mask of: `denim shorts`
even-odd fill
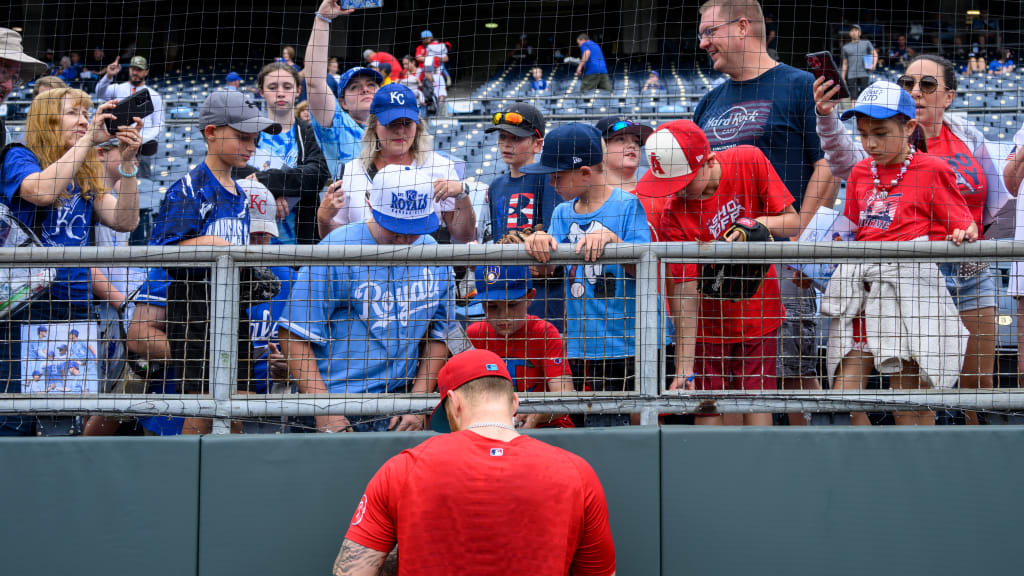
[[[962,312],[998,306],[996,280],[991,267],[984,269],[974,276],[964,277],[959,276],[959,263],[947,263],[939,263],[939,268],[945,279],[947,289],[959,311]]]

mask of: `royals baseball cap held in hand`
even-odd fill
[[[636,190],[637,195],[646,198],[660,198],[670,196],[685,188],[696,176],[698,171],[708,160],[711,153],[707,137],[697,124],[689,120],[678,120],[661,125],[646,140],[645,149],[650,169],[641,179]]]
[[[398,234],[415,235],[430,234],[438,228],[439,222],[433,198],[433,182],[430,173],[408,166],[391,164],[380,170],[373,178],[369,201],[374,221],[388,231]]]
[[[399,119],[406,118],[418,124],[420,120],[416,96],[408,87],[400,84],[390,84],[378,89],[372,101],[370,111],[376,117],[379,124],[386,126]]]
[[[246,193],[249,201],[250,233],[267,233],[276,238],[280,234],[276,223],[277,207],[274,197],[264,185],[256,180],[244,179],[235,181]]]
[[[545,139],[539,162],[524,166],[520,171],[527,174],[547,174],[578,169],[587,166],[593,166],[603,162],[602,137],[597,128],[589,124],[574,122],[559,127],[549,133]]]
[[[473,349],[461,353],[449,358],[438,374],[438,389],[441,399],[429,418],[430,427],[435,431],[442,433],[452,432],[444,407],[444,403],[450,393],[467,383],[480,378],[489,377],[500,377],[509,381],[509,385],[513,387],[513,381],[502,358],[493,352],[481,349]]]
[[[209,126],[228,126],[244,133],[251,134],[261,132],[266,132],[272,135],[279,134],[282,129],[281,125],[263,116],[259,108],[255,103],[246,100],[244,95],[239,91],[227,89],[221,89],[210,93],[200,107],[199,122],[200,129]]]

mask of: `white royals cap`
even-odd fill
[[[276,202],[274,197],[264,185],[257,181],[245,179],[237,181],[238,186],[247,194],[249,206],[250,222],[250,233],[268,233],[275,238],[279,236],[278,227],[276,223]]]
[[[384,228],[397,234],[419,235],[432,233],[438,228],[439,222],[435,209],[432,174],[427,171],[420,170],[412,166],[388,165],[379,171],[373,178],[369,201],[374,221]]]
[[[844,121],[856,115],[863,115],[877,119],[886,119],[901,114],[911,119],[916,118],[916,106],[912,96],[905,90],[896,84],[888,81],[876,81],[867,87],[859,96],[854,107],[842,114],[840,118]]]

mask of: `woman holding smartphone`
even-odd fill
[[[967,119],[946,114],[956,98],[957,78],[954,63],[937,55],[920,55],[909,62],[904,75],[895,82],[912,95],[916,105],[917,119],[927,143],[927,153],[942,157],[955,172],[958,189],[967,203],[981,238],[988,196],[1006,198],[1006,190],[1000,169],[981,132]],[[958,307],[962,321],[971,334],[959,380],[959,388],[992,388],[997,328],[997,289],[995,277],[987,262],[963,262],[940,264],[949,291]],[[817,119],[817,130],[831,170],[835,176],[846,179],[854,165],[867,156],[860,147],[855,144],[836,114],[833,99],[839,88],[823,78],[819,78],[814,85]],[[966,418],[969,425],[978,423],[977,415],[969,411]]]
[[[104,126],[117,102],[112,100],[102,104],[90,118],[91,100],[87,93],[76,89],[61,88],[42,93],[33,100],[26,122],[25,145],[8,148],[3,158],[0,199],[23,224],[37,232],[43,245],[49,247],[79,247],[88,245],[93,222],[98,222],[118,232],[130,232],[138,225],[139,219],[136,155],[141,145],[142,119],[134,118],[134,126],[120,126],[115,134],[121,154],[119,196],[107,194],[95,146],[111,139]],[[89,268],[58,268],[55,280],[41,297],[13,317],[0,322],[0,392],[15,393],[21,391],[21,326],[26,323],[37,324],[91,320],[91,284]],[[67,435],[80,432],[71,418],[10,418],[0,418],[0,435],[23,435],[38,434]]]

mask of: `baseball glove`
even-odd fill
[[[243,310],[260,303],[268,302],[278,295],[281,289],[281,283],[277,276],[267,267],[249,267],[240,269],[240,299]]]
[[[527,237],[537,231],[532,227],[526,227],[526,228],[515,230],[510,230],[503,235],[496,243],[499,244],[521,244],[525,243]]]
[[[697,289],[704,297],[724,300],[739,301],[751,298],[758,292],[771,265],[755,263],[707,263],[702,265]],[[722,241],[736,230],[742,234],[738,241],[757,242],[773,241],[770,230],[759,222],[750,218],[740,217],[728,228],[718,240]]]

